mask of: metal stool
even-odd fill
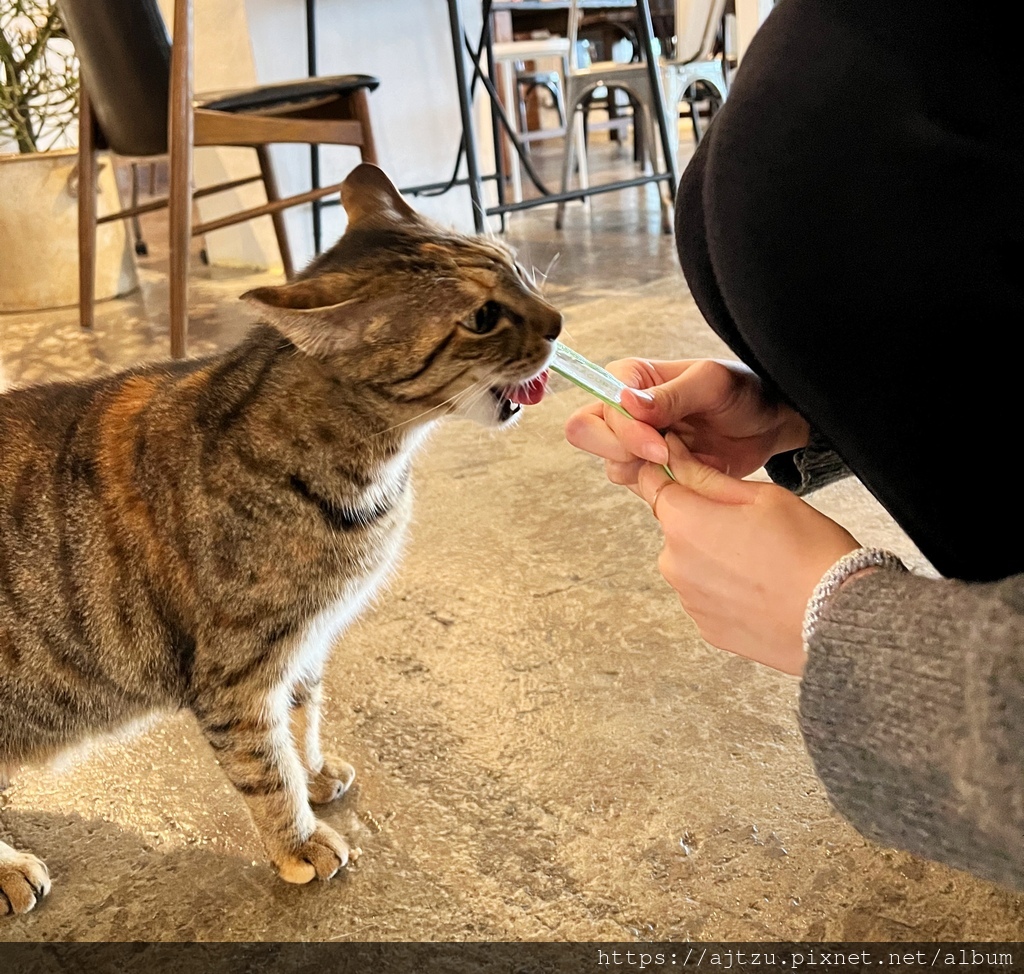
[[[712,118],[727,98],[728,87],[722,58],[715,55],[716,41],[723,22],[727,0],[675,0],[675,49],[672,57],[662,63],[662,71],[666,92],[666,104],[677,107],[682,100],[688,103],[694,131],[694,138],[698,143],[702,136],[699,105],[702,101],[710,101]],[[672,137],[678,149],[678,126],[670,126]]]
[[[509,119],[517,129],[515,136],[526,152],[530,142],[537,139],[564,136],[570,143],[569,130],[565,123],[564,79],[569,63],[569,43],[567,37],[546,38],[493,43],[493,56],[497,71],[502,79],[504,91],[517,101],[513,111],[508,112]],[[532,86],[542,85],[550,91],[556,102],[563,128],[531,133],[527,131],[525,117],[525,96]],[[510,173],[513,201],[522,201],[522,177],[518,154],[513,151],[510,155]],[[561,62],[561,71],[547,72],[527,72],[523,70],[524,62],[557,59]],[[580,185],[588,185],[581,131],[574,136],[580,141]]]
[[[539,88],[545,90],[550,94],[553,107],[557,113],[560,127],[564,133],[566,125],[565,107],[560,73],[556,71],[526,71],[523,62],[519,62],[516,67],[517,107],[520,137],[525,149],[529,151],[529,143],[534,140],[528,126],[527,111],[527,100],[531,92]],[[542,136],[547,137],[551,133],[543,132]]]
[[[657,165],[656,134],[659,130],[655,113],[655,101],[647,64],[643,62],[597,62],[584,67],[579,64],[577,44],[581,14],[578,0],[571,0],[569,15],[569,67],[566,75],[565,94],[567,113],[577,127],[581,127],[583,108],[590,97],[597,89],[606,88],[612,98],[615,90],[625,91],[633,106],[633,121],[638,159],[645,168],[649,165],[653,171]],[[563,163],[562,192],[567,192],[576,161],[574,148],[577,140],[567,139]],[[672,233],[672,200],[664,184],[659,184],[662,231]],[[555,227],[561,230],[564,220],[565,201],[557,204]]]

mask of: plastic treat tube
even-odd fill
[[[549,368],[626,416],[631,416],[621,403],[621,392],[628,387],[608,371],[597,365],[559,341],[555,341],[554,357],[549,364]],[[662,466],[668,476],[675,480],[667,464]]]

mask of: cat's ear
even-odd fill
[[[423,219],[408,203],[384,172],[378,167],[369,163],[362,163],[350,172],[341,187],[341,200],[347,215],[350,226],[376,227],[389,226],[399,223],[420,223]]]
[[[329,276],[276,286],[259,287],[243,293],[240,297],[255,307],[263,321],[272,325],[301,350],[313,355],[333,354],[345,351],[359,343],[366,328],[374,320],[375,314],[366,301],[359,299],[337,301],[337,288],[332,288]]]

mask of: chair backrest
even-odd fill
[[[126,156],[160,155],[167,152],[168,99],[171,45],[166,26],[156,0],[57,0],[57,6],[79,60],[82,81],[103,139],[113,152]]]
[[[581,65],[579,56],[580,46],[579,32],[583,17],[583,12],[578,0],[570,0],[568,13],[567,28],[566,32],[569,44],[569,73],[574,73],[582,68],[587,68],[589,64]],[[643,54],[642,45],[638,45],[635,40],[630,42],[638,59],[643,60]],[[626,31],[622,35],[626,37]]]
[[[727,0],[675,0],[675,53],[672,60],[677,63],[689,63],[695,61],[707,60],[712,57],[719,29],[722,23]]]
[[[567,38],[557,37],[496,42],[492,45],[495,61],[525,61],[565,57],[569,50],[569,42]]]

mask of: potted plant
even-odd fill
[[[78,65],[73,48],[64,32],[55,0],[0,0],[0,312],[25,311],[74,305],[78,302],[77,251],[77,150]],[[97,298],[114,297],[137,287],[134,261],[124,224],[118,221],[102,225],[97,234]],[[114,166],[107,164],[99,166],[99,205],[101,215],[119,209]]]

